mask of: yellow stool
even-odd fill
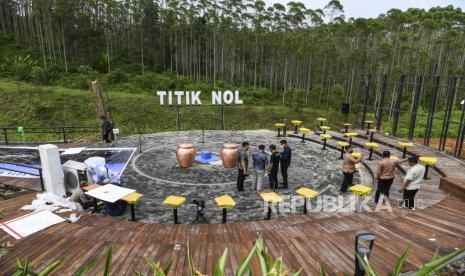
[[[332,136],[328,134],[320,134],[320,138],[321,136],[323,140],[323,148],[321,149],[326,150],[326,148],[327,140],[332,138]]]
[[[353,158],[357,158],[355,159],[361,158],[361,152],[352,152],[352,154],[351,154]]]
[[[278,130],[278,136],[276,137],[281,137],[280,132],[280,130],[284,128],[285,126],[285,124],[283,123],[276,123],[274,124],[275,126]]]
[[[349,123],[344,123],[341,125],[343,125],[345,129],[345,133],[348,133],[348,128],[353,125]]]
[[[341,145],[341,152],[340,159],[343,159],[344,149],[345,147],[349,145],[349,143],[342,141],[338,141],[337,143],[340,147]]]
[[[367,124],[367,130],[366,135],[370,134],[369,133],[369,130],[372,123],[373,125],[374,121],[370,120],[365,120],[365,124]]]
[[[404,142],[400,141],[399,144],[403,149],[403,154],[402,158],[404,159],[406,158],[407,148],[414,146],[415,145],[411,142]]]
[[[300,126],[302,123],[302,121],[298,120],[291,120],[291,122],[295,127],[294,133],[297,134],[298,126]]]
[[[305,143],[305,135],[309,133],[310,133],[311,130],[309,128],[305,128],[301,127],[303,128],[299,128],[299,130],[302,134],[302,141],[300,142]]]
[[[316,198],[318,196],[318,192],[315,191],[311,189],[307,188],[304,187],[297,190],[296,189],[296,193],[300,196],[303,197],[305,201],[304,200],[303,214],[306,214],[307,212],[307,200],[310,199]]]
[[[224,196],[217,197],[216,196],[215,201],[219,208],[222,208],[223,212],[223,218],[222,216],[223,221],[221,222],[226,223],[227,219],[227,209],[235,207],[236,203],[229,195],[222,195]]]
[[[122,200],[126,202],[130,205],[131,217],[130,221],[134,221],[136,220],[135,215],[135,208],[134,206],[143,196],[144,195],[136,192],[134,192],[122,198]]]
[[[328,126],[320,126],[320,129],[323,130],[323,134],[326,134],[326,131],[332,129]]]
[[[396,161],[400,159],[396,156],[392,155],[390,157],[391,160],[396,160]]]
[[[323,126],[323,123],[327,121],[327,119],[323,117],[318,117],[320,118],[316,118],[318,119],[316,120],[320,122],[320,126]]]
[[[177,224],[178,224],[178,218],[177,209],[185,203],[186,199],[185,197],[175,196],[168,196],[163,202],[163,204],[170,206],[173,208],[174,219],[174,223]]]
[[[425,165],[425,170],[424,179],[430,179],[427,176],[429,168],[429,166],[433,166],[433,165],[437,164],[437,158],[433,157],[420,157],[419,160],[421,163]]]
[[[261,196],[262,200],[268,203],[268,210],[266,219],[269,220],[271,217],[272,210],[271,209],[270,203],[272,204],[274,203],[278,203],[282,201],[282,199],[277,193],[273,192],[263,192],[265,193],[260,193],[260,198]]]
[[[356,184],[356,185],[349,187],[349,191],[351,192],[358,197],[358,199],[356,205],[356,212],[359,212],[360,210],[362,200],[362,196],[363,197],[370,195],[372,192],[372,188],[370,187],[359,184]]]
[[[345,136],[349,138],[349,145],[352,146],[352,138],[353,138],[359,135],[357,132],[347,132],[349,133],[345,133]]]
[[[365,146],[369,148],[369,158],[366,160],[373,160],[372,158],[373,150],[374,148],[378,148],[379,146],[379,144],[372,142],[369,142],[365,143]]]

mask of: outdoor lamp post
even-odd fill
[[[374,242],[376,236],[374,233],[370,232],[360,232],[356,234],[355,241],[355,251],[360,257],[364,259],[366,258],[368,260],[371,254]],[[354,275],[357,276],[363,276],[365,275],[365,271],[362,264],[359,261],[357,257],[355,257],[355,271]]]

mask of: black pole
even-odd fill
[[[307,214],[307,198],[304,198],[304,199],[303,214]]]
[[[366,135],[370,134],[369,133],[370,128],[371,124],[371,122],[367,122],[367,128]]]
[[[374,160],[372,158],[373,151],[373,148],[371,147],[369,151],[369,155],[368,160],[370,161]]]
[[[8,139],[7,129],[5,128],[3,128],[4,136],[5,144],[8,145],[9,144]]]
[[[326,150],[326,139],[323,139],[323,150]]]
[[[63,126],[62,130],[63,140],[64,143],[67,143],[66,138],[66,130]]]
[[[298,126],[296,124],[295,127],[294,133],[297,134],[298,133],[297,130]]]
[[[397,94],[395,104],[394,114],[393,119],[392,128],[392,132],[393,136],[396,136],[398,124],[398,120],[400,115],[400,108],[402,100],[403,94],[404,85],[405,79],[405,75],[401,75],[400,78],[397,88]]]
[[[387,84],[388,74],[384,74],[383,79],[382,85],[380,93],[381,93],[380,96],[378,107],[378,112],[377,117],[376,128],[377,130],[381,130],[382,119],[383,115],[383,109],[385,98]]]
[[[178,219],[178,217],[177,208],[173,208],[174,220],[174,224],[179,224]]]
[[[433,93],[429,110],[428,114],[427,123],[425,130],[424,141],[424,145],[429,146],[432,130],[434,118],[434,115],[436,111],[437,101],[439,88],[440,86],[440,76],[436,76],[434,80]]]
[[[401,158],[405,159],[407,150],[407,147],[404,147],[403,150],[403,157]]]
[[[352,146],[352,137],[350,137],[349,140],[349,146]]]
[[[225,208],[223,208],[222,219],[222,223],[226,223],[227,221],[227,209]]]
[[[417,112],[419,104],[419,101],[421,94],[423,83],[423,76],[417,76],[416,78],[416,82],[415,87],[416,85],[413,101],[410,119],[408,136],[409,140],[412,140],[414,135],[414,131],[416,124]]]
[[[349,132],[348,131],[348,125],[346,125],[345,128],[345,133]]]
[[[374,131],[371,131],[370,138],[370,142],[374,141],[373,140]]]
[[[135,214],[135,209],[134,204],[130,204],[130,208],[131,218],[130,220],[132,221],[136,221]]]
[[[344,150],[344,146],[341,146],[341,152],[340,159],[343,159]]]
[[[142,133],[140,127],[138,127],[139,137],[138,136],[139,144],[139,153],[142,153]]]
[[[271,215],[272,211],[270,205],[269,204],[271,203],[268,203],[268,208],[266,220],[270,220],[271,219]]]
[[[302,139],[301,143],[305,143],[305,135],[303,132]]]
[[[277,137],[281,137],[280,132],[280,128],[278,128],[278,133]]]
[[[457,77],[453,77],[450,82],[451,82],[449,91],[448,96],[448,98],[446,110],[443,121],[443,125],[441,135],[439,150],[442,151],[444,150],[447,140],[448,133],[450,121],[451,116],[453,107],[453,102],[455,98],[456,93],[456,89]]]
[[[425,171],[424,178],[425,180],[430,178],[427,177],[429,169],[429,165],[425,165]]]

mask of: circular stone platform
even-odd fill
[[[239,144],[247,140],[250,144],[249,156],[256,150],[260,144],[268,145],[272,143],[279,146],[280,137],[276,137],[276,132],[265,130],[256,131],[205,131],[204,143],[202,144],[202,131],[194,131],[170,132],[144,135],[141,153],[136,152],[122,178],[122,182],[124,186],[135,189],[144,195],[143,199],[137,204],[136,213],[139,220],[146,222],[172,223],[172,212],[171,208],[161,204],[168,195],[178,195],[185,196],[189,201],[178,210],[180,223],[193,223],[196,213],[196,207],[191,201],[195,199],[204,199],[206,203],[206,215],[211,223],[221,222],[221,210],[214,204],[214,198],[226,194],[230,195],[237,203],[236,207],[228,211],[228,221],[262,220],[265,216],[263,204],[257,191],[251,191],[251,176],[246,179],[244,192],[237,192],[236,184],[237,168],[226,169],[221,166],[196,163],[193,167],[186,169],[180,168],[177,162],[175,153],[177,144],[187,142],[193,144],[196,148],[198,155],[203,150],[208,150],[214,154],[218,154],[223,144],[229,142]],[[295,190],[305,186],[318,191],[322,194],[338,194],[339,187],[342,180],[340,152],[329,149],[321,150],[322,146],[308,141],[303,144],[295,138],[287,138],[289,144],[293,151],[292,161],[288,172],[289,176],[289,189],[280,189],[280,195],[288,195],[295,196]],[[138,147],[138,136],[131,136],[116,142],[115,147]],[[270,187],[267,176],[264,180],[264,189]],[[360,182],[360,174],[356,173],[354,183]],[[279,178],[281,183],[281,174]]]

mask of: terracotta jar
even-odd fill
[[[225,143],[221,149],[220,154],[223,165],[226,168],[233,168],[236,166],[237,158],[237,154],[238,148],[236,144],[229,143]]]
[[[187,168],[192,166],[194,162],[196,153],[196,150],[192,144],[184,143],[177,146],[176,153],[177,160],[181,168]]]

